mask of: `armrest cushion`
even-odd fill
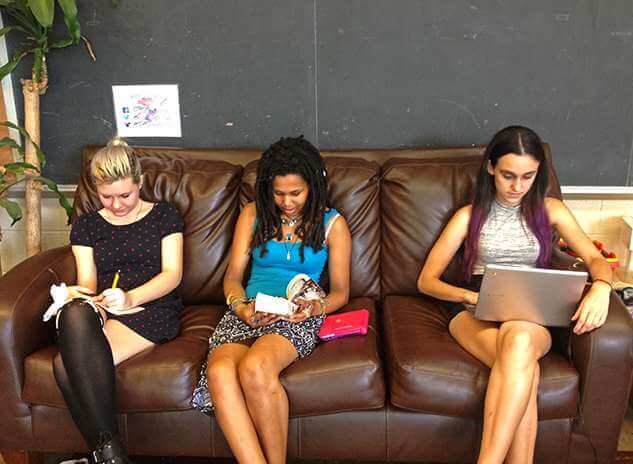
[[[560,250],[556,245],[552,249],[552,253],[551,260],[550,264],[553,269],[564,270],[587,271],[585,263]]]
[[[30,416],[30,410],[20,398],[24,379],[24,360],[27,355],[53,342],[55,333],[52,325],[43,323],[41,317],[51,301],[49,291],[51,284],[61,281],[75,282],[75,266],[70,247],[66,246],[41,253],[28,259],[14,267],[6,274],[0,278],[0,373],[0,403],[3,407],[0,413],[0,429],[4,430],[0,443],[4,447],[13,443],[12,438],[23,442],[31,436],[31,427],[24,420]]]
[[[633,321],[626,308],[615,292],[611,292],[609,312],[606,322],[602,327],[591,332],[581,335],[572,334],[570,339],[573,363],[580,373],[580,419],[577,424],[587,436],[596,451],[599,462],[610,462],[615,456],[621,423],[627,408],[633,369]]]

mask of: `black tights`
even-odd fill
[[[53,366],[55,378],[62,392],[72,417],[90,449],[97,449],[108,438],[118,439],[118,428],[115,405],[115,370],[112,352],[101,326],[100,318],[90,306],[75,299],[62,308],[58,323],[58,342],[59,354],[54,357]]]

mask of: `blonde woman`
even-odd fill
[[[182,304],[176,289],[181,281],[183,264],[183,221],[173,205],[166,203],[152,203],[141,199],[142,174],[140,164],[132,149],[121,139],[115,138],[95,154],[90,165],[90,175],[95,185],[102,208],[97,211],[84,214],[75,221],[71,231],[71,243],[77,271],[77,284],[69,288],[71,297],[90,297],[118,315],[103,311],[99,314],[82,299],[74,299],[63,307],[58,317],[57,339],[59,351],[53,362],[55,377],[73,418],[92,453],[95,463],[121,464],[129,461],[119,439],[114,398],[115,386],[115,366],[138,353],[155,345],[173,339],[179,332],[179,314]]]

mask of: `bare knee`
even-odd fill
[[[499,344],[497,348],[497,354],[499,362],[506,366],[518,369],[533,367],[540,357],[540,348],[536,342],[534,334],[526,330],[516,329],[512,329],[504,331],[502,330],[499,335]]]
[[[230,358],[221,356],[209,360],[206,372],[207,382],[209,390],[216,401],[229,389],[234,389],[238,380],[237,371],[237,367],[234,361]]]
[[[279,374],[269,360],[263,356],[246,356],[238,366],[238,373],[241,386],[247,396],[252,396],[261,397],[272,394],[279,382],[278,378]]]

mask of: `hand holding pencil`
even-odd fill
[[[120,278],[120,271],[116,271],[113,280],[111,287],[103,291],[99,297],[94,299],[94,301],[99,303],[106,307],[107,310],[111,310],[119,312],[124,310],[130,306],[129,298],[126,292],[118,287],[118,285]]]
[[[113,280],[111,287],[105,290],[97,297],[93,298],[93,302],[108,312],[115,315],[127,315],[139,312],[146,308],[139,306],[133,307],[128,295],[128,293],[118,287],[119,279],[120,281],[121,271],[116,271]]]

